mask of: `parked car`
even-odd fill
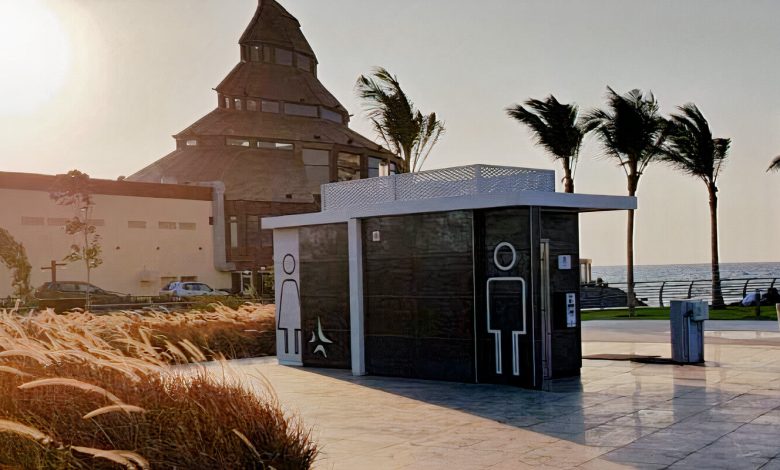
[[[196,282],[171,282],[160,291],[160,296],[166,297],[170,297],[174,299],[178,299],[201,296],[228,296],[229,293],[219,290],[212,289],[211,287],[204,283]]]
[[[46,282],[34,291],[34,296],[38,301],[39,308],[53,308],[55,311],[60,312],[77,308],[85,308],[87,292],[89,294],[91,305],[102,305],[121,304],[126,303],[130,300],[129,295],[105,290],[86,282],[78,281],[59,281],[55,282]]]

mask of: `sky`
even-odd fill
[[[577,103],[583,112],[603,105],[607,85],[622,93],[634,88],[654,92],[665,115],[684,103],[695,102],[709,120],[716,137],[729,137],[734,141],[720,183],[720,262],[780,261],[780,174],[764,172],[771,159],[780,153],[780,30],[780,2],[773,0],[652,0],[425,0],[279,0],[298,19],[319,60],[319,78],[354,116],[350,127],[374,139],[353,88],[357,77],[380,65],[389,69],[423,112],[436,112],[447,123],[447,132],[430,157],[424,169],[480,163],[551,169],[561,170],[533,140],[529,132],[504,114],[506,106],[553,93],[560,101]],[[258,5],[255,0],[0,0],[0,171],[62,173],[77,168],[95,177],[112,178],[133,173],[175,149],[172,136],[217,106],[213,90],[239,60],[238,40]],[[710,230],[706,188],[702,182],[661,165],[652,165],[640,181],[635,248],[637,264],[709,263]],[[600,213],[581,216],[581,256],[594,259],[595,266],[625,264],[625,213]],[[626,175],[604,153],[595,137],[585,139],[575,180],[577,193],[625,195]]]

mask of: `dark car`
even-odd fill
[[[56,282],[47,282],[35,290],[34,295],[38,302],[40,308],[52,308],[57,312],[61,312],[77,308],[85,308],[87,293],[89,293],[90,305],[106,305],[127,303],[129,295],[107,291],[91,284],[79,281],[58,281]]]

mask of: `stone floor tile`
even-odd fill
[[[761,470],[780,470],[780,458],[774,458],[766,463],[765,465],[761,467]]]
[[[599,447],[585,446],[570,442],[564,441],[559,441],[520,455],[518,459],[527,464],[539,466],[539,465],[558,466],[565,468],[581,465],[614,449],[614,447]]]
[[[719,456],[711,455],[706,452],[697,452],[677,462],[669,467],[671,469],[692,469],[701,470],[706,469],[721,470],[750,470],[759,469],[767,463],[769,459],[755,458],[735,458],[725,459]]]
[[[751,424],[780,425],[780,410],[773,410],[760,416],[751,422]]]
[[[586,470],[623,470],[640,468],[633,464],[612,462],[601,458],[596,458],[585,463],[575,468]],[[652,467],[653,470],[659,467]],[[648,469],[651,467],[643,467]]]
[[[642,464],[658,468],[664,468],[686,457],[690,452],[667,448],[661,449],[651,449],[639,447],[631,444],[603,455],[602,458],[610,461],[634,464],[637,465]]]
[[[658,428],[665,428],[688,417],[689,415],[683,417],[677,412],[669,410],[659,410],[647,409],[645,410],[640,410],[634,413],[610,421],[606,424],[622,426],[632,426]]]

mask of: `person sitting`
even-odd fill
[[[758,305],[761,301],[761,297],[760,290],[755,291],[747,294],[741,301],[741,305],[746,307]]]
[[[763,296],[762,301],[762,305],[767,305],[771,306],[776,304],[780,304],[780,293],[777,288],[771,287],[767,291],[767,293]]]

